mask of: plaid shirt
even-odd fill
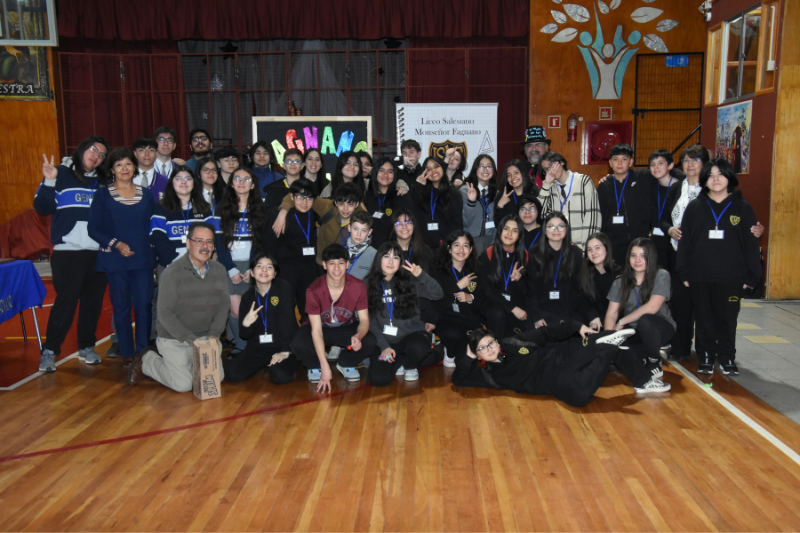
[[[543,216],[558,211],[563,211],[571,227],[572,242],[583,250],[589,235],[600,231],[601,223],[601,216],[596,189],[592,180],[589,176],[575,173],[570,173],[574,182],[570,191],[569,180],[567,180],[565,193],[570,193],[562,209],[561,205],[560,186],[556,182],[550,183],[544,183],[538,197],[542,203]]]

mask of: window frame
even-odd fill
[[[768,1],[766,0],[762,2],[762,22],[764,17],[774,14],[774,19],[769,22],[770,33],[769,37],[766,32],[761,32],[759,42],[758,59],[755,96],[774,92],[775,88],[775,78],[777,74],[778,47],[780,40],[781,18],[782,0],[774,0]],[[774,73],[771,86],[762,88],[764,70],[762,62],[767,46],[769,49],[767,70],[769,70],[769,61],[773,63],[771,71]],[[770,39],[769,44],[767,41],[768,37]],[[770,10],[774,7],[774,12]]]

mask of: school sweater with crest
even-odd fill
[[[651,239],[656,248],[659,259],[659,264],[669,266],[672,255],[671,239],[668,232],[672,225],[671,206],[673,207],[680,196],[682,180],[672,177],[668,187],[661,186],[656,179],[652,190],[651,213],[651,222],[652,232]]]
[[[299,262],[310,263],[316,263],[316,251],[318,239],[318,229],[319,217],[312,209],[305,213],[297,211],[292,207],[287,213],[284,230],[280,237],[276,237],[272,229],[273,225],[281,209],[277,207],[271,210],[265,218],[265,225],[262,234],[263,249],[271,251],[275,253],[280,264],[290,264]],[[312,252],[309,255],[303,251],[308,249]]]
[[[413,197],[412,206],[416,218],[417,226],[414,230],[419,232],[424,242],[434,250],[438,249],[442,241],[453,231],[463,229],[462,211],[463,207],[461,193],[455,188],[450,186],[447,192],[448,198],[448,205],[444,206],[440,190],[427,185],[423,185],[418,182],[413,182],[409,194]],[[438,229],[430,229],[434,226]]]
[[[653,189],[657,183],[648,170],[630,170],[625,181],[620,182],[612,175],[597,187],[598,200],[601,214],[601,231],[608,236],[614,246],[626,245],[637,238],[650,236],[651,212]],[[614,223],[617,216],[622,217],[622,222]]]
[[[681,229],[682,235],[677,254],[676,272],[682,281],[705,283],[742,283],[754,288],[759,283],[762,273],[762,266],[758,240],[752,233],[750,228],[758,222],[752,206],[743,198],[740,190],[736,190],[720,203],[711,200],[706,192],[701,192],[699,196],[688,204],[682,220]],[[715,216],[719,218],[718,230],[724,231],[722,238],[713,238],[709,232],[717,227]]]
[[[371,190],[367,192],[364,203],[367,209],[367,212],[371,214],[373,218],[372,246],[377,249],[385,242],[387,241],[392,228],[391,215],[400,208],[411,209],[410,202],[411,195],[398,196],[395,190],[391,191],[386,194],[379,194]]]
[[[476,276],[465,289],[458,287],[458,282],[467,275],[478,272],[470,272],[458,270],[451,266],[446,269],[436,269],[432,272],[433,277],[442,288],[444,295],[441,299],[435,302],[434,306],[440,318],[463,321],[465,326],[481,320],[480,310],[481,306],[489,305],[489,301],[483,290],[483,285]],[[458,302],[454,295],[460,291],[475,298],[473,302]]]
[[[478,281],[482,286],[489,306],[502,308],[507,313],[511,313],[515,307],[526,309],[525,300],[527,291],[526,276],[524,272],[520,280],[510,280],[510,272],[517,266],[515,254],[511,254],[503,250],[498,258],[494,252],[494,247],[490,247],[480,255],[478,262]],[[494,283],[490,277],[495,270],[497,260],[502,261],[503,275],[509,278],[507,286],[503,278]],[[526,261],[525,268],[529,268],[531,255],[525,254]]]
[[[204,213],[198,212],[193,208],[190,202],[187,206],[172,213],[168,213],[158,202],[154,207],[154,211],[150,221],[150,239],[155,249],[159,264],[166,267],[187,252],[186,243],[189,226],[195,222],[207,222],[214,225],[214,216],[210,210]]]
[[[537,319],[544,318],[548,323],[552,320],[562,320],[573,319],[585,324],[598,317],[595,309],[591,306],[583,295],[580,285],[581,273],[583,265],[582,252],[577,246],[570,244],[570,259],[573,268],[571,276],[567,277],[567,264],[560,250],[556,251],[547,244],[544,253],[551,254],[552,271],[536,278],[533,294],[539,316],[533,317]],[[562,259],[559,268],[559,257]],[[558,275],[554,275],[557,267]]]
[[[246,341],[248,349],[262,350],[266,348],[284,351],[290,351],[290,346],[296,332],[299,328],[295,316],[295,307],[294,288],[287,282],[278,277],[273,280],[266,296],[256,295],[257,288],[253,285],[242,297],[239,310],[240,337]],[[262,305],[264,306],[254,323],[249,326],[244,326],[243,322],[254,302],[256,309]],[[265,334],[272,335],[271,342],[261,342],[261,336]],[[266,317],[266,330],[264,325]]]
[[[87,228],[90,208],[93,198],[99,187],[97,177],[91,173],[79,179],[68,166],[62,165],[56,166],[57,174],[56,180],[43,179],[35,194],[33,206],[37,213],[43,216],[51,215],[51,242],[56,250],[90,250],[97,251],[99,247],[98,243],[89,237]]]
[[[398,318],[396,306],[390,321],[390,308],[394,299],[394,280],[383,280],[383,286],[381,287],[382,309],[375,313],[370,313],[370,330],[376,337],[378,346],[382,351],[399,342],[409,334],[420,331],[425,331],[425,323],[422,318],[419,306],[415,308],[414,314],[408,318]],[[437,300],[443,297],[443,290],[436,281],[423,271],[415,280],[418,297],[430,300]],[[397,328],[397,335],[384,334],[384,326],[392,326]]]

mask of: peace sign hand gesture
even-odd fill
[[[422,271],[421,267],[415,264],[410,263],[410,261],[406,260],[404,266],[403,264],[403,268],[410,272],[415,276],[413,277],[419,277],[419,276],[422,272]]]
[[[467,196],[469,201],[472,202],[476,202],[478,197],[478,190],[470,183],[469,182],[468,187]]]
[[[503,193],[497,204],[498,208],[502,208],[511,201],[511,195],[514,189],[508,188]]]
[[[248,327],[252,325],[258,317],[258,313],[263,309],[263,305],[255,309],[256,302],[253,302],[250,310],[243,320],[242,324],[244,327]]]
[[[464,289],[468,287],[470,283],[472,283],[476,278],[477,277],[475,273],[472,273],[465,276],[460,280],[458,281],[457,285],[460,289]]]
[[[518,264],[513,268],[510,278],[511,281],[517,281],[521,279],[522,277],[522,270],[524,269],[524,265]]]
[[[45,154],[43,154],[44,164],[43,162],[42,172],[44,177],[49,180],[56,180],[58,172],[56,167],[54,164],[54,156],[51,156],[49,163]]]

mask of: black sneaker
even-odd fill
[[[731,360],[725,361],[727,362],[720,363],[721,370],[724,375],[739,375],[739,371],[737,365]]]
[[[714,370],[713,358],[707,354],[703,354],[705,355],[699,356],[698,373],[710,375],[713,374]]]
[[[663,375],[663,369],[660,361],[653,363],[649,363],[645,365],[647,368],[652,378],[661,378]]]
[[[111,358],[117,358],[121,357],[121,353],[119,345],[117,342],[113,342],[115,343],[112,343],[108,350],[106,354],[106,357]]]
[[[682,354],[670,353],[668,356],[668,360],[671,362],[675,362],[677,363],[685,361],[690,359],[691,357],[690,355],[686,354]]]

